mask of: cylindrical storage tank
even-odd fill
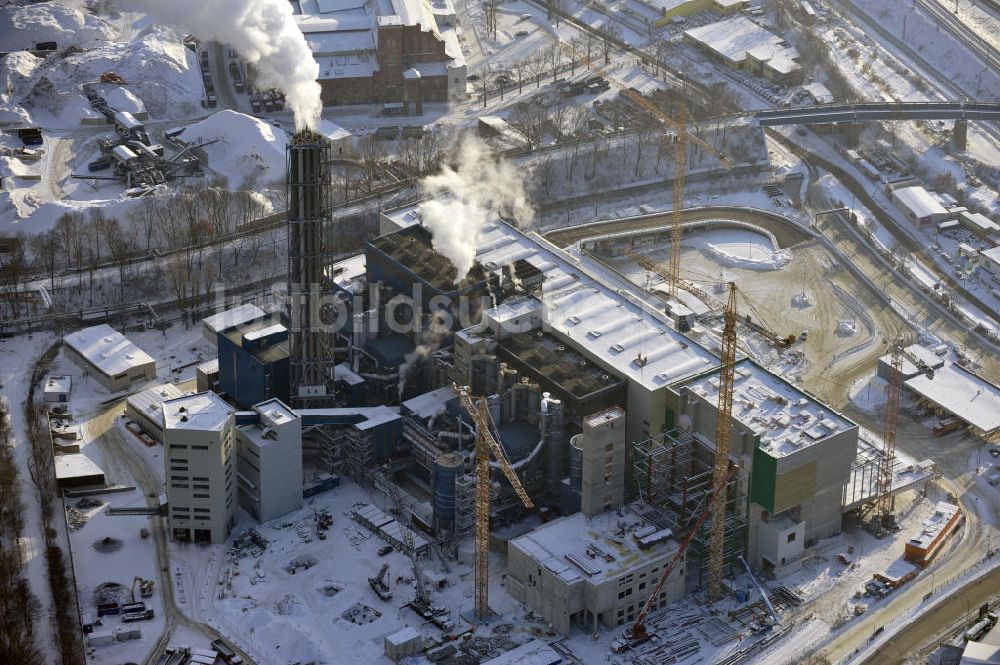
[[[435,521],[439,523],[450,523],[454,520],[456,500],[455,480],[463,471],[464,464],[461,456],[454,452],[440,454],[434,462],[433,489],[433,508]]]
[[[573,436],[570,440],[570,475],[570,488],[576,492],[582,492],[582,476],[583,454],[582,448],[579,445],[580,434]]]

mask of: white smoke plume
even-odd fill
[[[456,168],[445,165],[440,173],[427,178],[422,182],[423,193],[436,197],[420,205],[423,222],[433,235],[432,244],[435,250],[449,259],[457,268],[456,283],[464,279],[474,264],[475,254],[483,224],[501,215],[517,219],[523,226],[534,216],[525,189],[523,175],[517,166],[508,161],[495,158],[486,144],[473,135],[467,135],[459,145]]]
[[[294,113],[296,130],[312,129],[317,126],[322,111],[321,90],[317,81],[319,68],[303,35],[295,23],[290,2],[283,0],[121,0],[124,8],[146,12],[159,22],[193,33],[201,39],[217,41],[229,45],[258,70],[260,88],[276,88],[284,92],[287,104]]]

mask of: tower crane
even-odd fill
[[[695,134],[688,131],[686,119],[686,109],[682,102],[677,108],[676,117],[672,117],[658,107],[634,88],[627,86],[608,74],[607,67],[599,67],[594,71],[619,89],[620,94],[676,132],[675,151],[675,167],[672,204],[670,273],[672,277],[669,282],[671,296],[676,298],[680,272],[680,249],[682,230],[687,148],[689,143],[697,145],[714,155],[728,170],[732,165],[731,158],[715,146]],[[585,54],[570,44],[563,43],[576,57],[583,58]]]
[[[706,521],[715,511],[716,504],[724,506],[725,491],[719,492],[713,489],[713,493],[708,503],[697,517],[687,534],[680,543],[677,551],[664,570],[657,584],[641,609],[632,625],[626,629],[621,640],[615,640],[612,644],[612,650],[617,653],[647,641],[651,636],[646,629],[645,620],[652,609],[676,565],[680,562],[689,546]],[[726,486],[736,473],[737,467],[731,466],[727,474]]]
[[[882,459],[879,469],[873,529],[877,537],[882,537],[887,531],[895,528],[894,499],[892,488],[895,460],[895,446],[898,412],[902,389],[902,367],[904,358],[914,363],[918,369],[930,378],[934,377],[934,370],[920,359],[907,351],[903,340],[898,338],[890,343],[890,375],[885,412],[883,431]]]
[[[475,494],[475,611],[477,618],[484,619],[490,615],[488,599],[488,570],[490,498],[490,457],[495,457],[499,466],[525,507],[530,508],[534,505],[513,469],[505,452],[493,435],[490,428],[486,400],[482,398],[476,400],[471,396],[469,387],[453,384],[453,389],[458,395],[463,406],[476,423],[477,435],[475,442],[475,471],[476,475]]]
[[[779,349],[789,348],[797,339],[793,333],[782,338],[765,324],[761,316],[744,292],[737,288],[737,292],[744,304],[756,318],[752,318],[750,314],[745,315],[744,322],[746,326],[764,337],[775,347]],[[678,287],[690,293],[714,310],[725,311],[727,305],[689,281],[679,277],[674,281]],[[665,268],[647,256],[628,248],[625,254],[641,267],[658,275],[668,281],[674,280],[674,275]],[[676,291],[671,289],[672,295]]]
[[[728,299],[724,314],[717,408],[717,425],[712,488],[716,497],[725,494],[729,476],[729,459],[732,422],[731,417],[737,343],[736,324],[737,320],[736,301],[737,289],[735,283],[730,282]],[[721,596],[724,561],[725,537],[725,501],[716,500],[713,506],[713,518],[710,528],[708,597],[711,603]]]

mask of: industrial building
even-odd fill
[[[284,399],[288,398],[290,377],[288,344],[289,332],[275,315],[237,325],[217,334],[219,390],[245,409],[254,405],[275,397]]]
[[[466,64],[455,28],[454,6],[450,1],[427,3],[416,0],[383,0],[367,3],[344,2],[340,0],[293,0],[292,5],[296,21],[320,67],[319,80],[324,105],[336,105],[377,103],[405,114],[420,114],[422,102],[438,102],[464,98],[466,91]]]
[[[933,559],[947,540],[959,527],[963,517],[960,507],[956,504],[947,502],[939,502],[935,505],[933,514],[922,522],[918,533],[909,539],[905,544],[904,555],[905,559],[923,566],[928,565]]]
[[[973,371],[956,363],[948,362],[930,375],[918,374],[904,381],[904,388],[920,404],[928,407],[938,415],[956,418],[967,425],[973,435],[993,442],[1000,437],[1000,387]]]
[[[266,522],[298,509],[302,506],[303,497],[302,448],[301,418],[278,399],[273,399],[254,406],[250,412],[239,412],[236,417],[237,462],[236,466],[239,505],[259,521]]]
[[[900,212],[904,214],[908,220],[919,226],[938,223],[951,219],[953,216],[928,190],[918,183],[911,181],[907,181],[898,186],[891,189],[892,202]]]
[[[105,486],[105,476],[103,470],[87,456],[81,453],[70,453],[68,454],[58,454],[54,456],[54,465],[57,489],[64,490]]]
[[[156,364],[154,359],[109,325],[101,324],[67,334],[63,339],[66,357],[83,370],[85,377],[93,377],[111,393],[129,389],[134,383],[154,379],[156,375]]]
[[[669,539],[654,539],[654,544],[647,544],[646,537],[662,533],[662,527],[649,522],[637,511],[606,511],[592,517],[579,513],[551,521],[522,536],[510,540],[507,549],[507,577],[505,587],[509,594],[566,635],[576,626],[590,632],[613,628],[634,620],[678,548],[677,543]],[[664,587],[653,607],[662,607],[681,598],[685,590],[684,562],[680,561],[677,571]]]
[[[746,358],[736,365],[732,413],[731,462],[741,469],[730,485],[727,533],[727,559],[731,565],[742,551],[752,566],[777,569],[797,561],[809,543],[838,531],[842,528],[842,496],[857,455],[858,426],[809,395]],[[719,379],[715,371],[697,377],[678,388],[677,430],[660,435],[635,447],[636,481],[645,500],[672,513],[671,521],[683,525],[690,521],[692,510],[711,487],[711,461],[714,455]],[[700,553],[703,543],[697,541],[692,553]]]
[[[126,400],[125,416],[133,421],[145,432],[158,442],[163,442],[163,402],[181,397],[185,394],[171,382],[155,385],[129,396]]]
[[[72,388],[72,377],[65,375],[50,375],[46,380],[43,389],[43,401],[47,402],[64,403],[69,401]]]
[[[793,85],[803,82],[804,70],[799,62],[800,56],[796,49],[783,39],[744,16],[736,16],[722,21],[690,29],[683,33],[684,40],[694,45],[714,59],[734,69],[742,69],[782,85]]]
[[[266,312],[254,304],[245,304],[219,312],[202,319],[202,327],[203,335],[213,348],[217,345],[217,338],[220,333],[225,333],[235,328],[267,317]]]
[[[234,447],[235,410],[214,393],[206,392],[178,398],[163,402],[164,442],[164,460],[167,496],[169,507],[168,522],[171,534],[176,540],[199,542],[224,543],[235,523],[236,493],[236,451]]]

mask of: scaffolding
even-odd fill
[[[710,501],[713,479],[714,447],[688,432],[678,428],[657,435],[633,445],[633,478],[637,494],[650,509],[650,514],[643,516],[662,528],[669,528],[678,533],[684,533]],[[741,473],[735,473],[727,487],[724,559],[726,572],[736,569],[738,556],[745,554],[747,529],[746,528],[747,484]],[[688,564],[698,572],[693,578],[702,580],[707,571],[709,536],[707,523],[693,539],[688,553]]]
[[[453,527],[453,537],[456,541],[464,538],[472,533],[475,522],[474,502],[475,490],[475,474],[468,473],[456,478],[455,483],[455,517]]]

